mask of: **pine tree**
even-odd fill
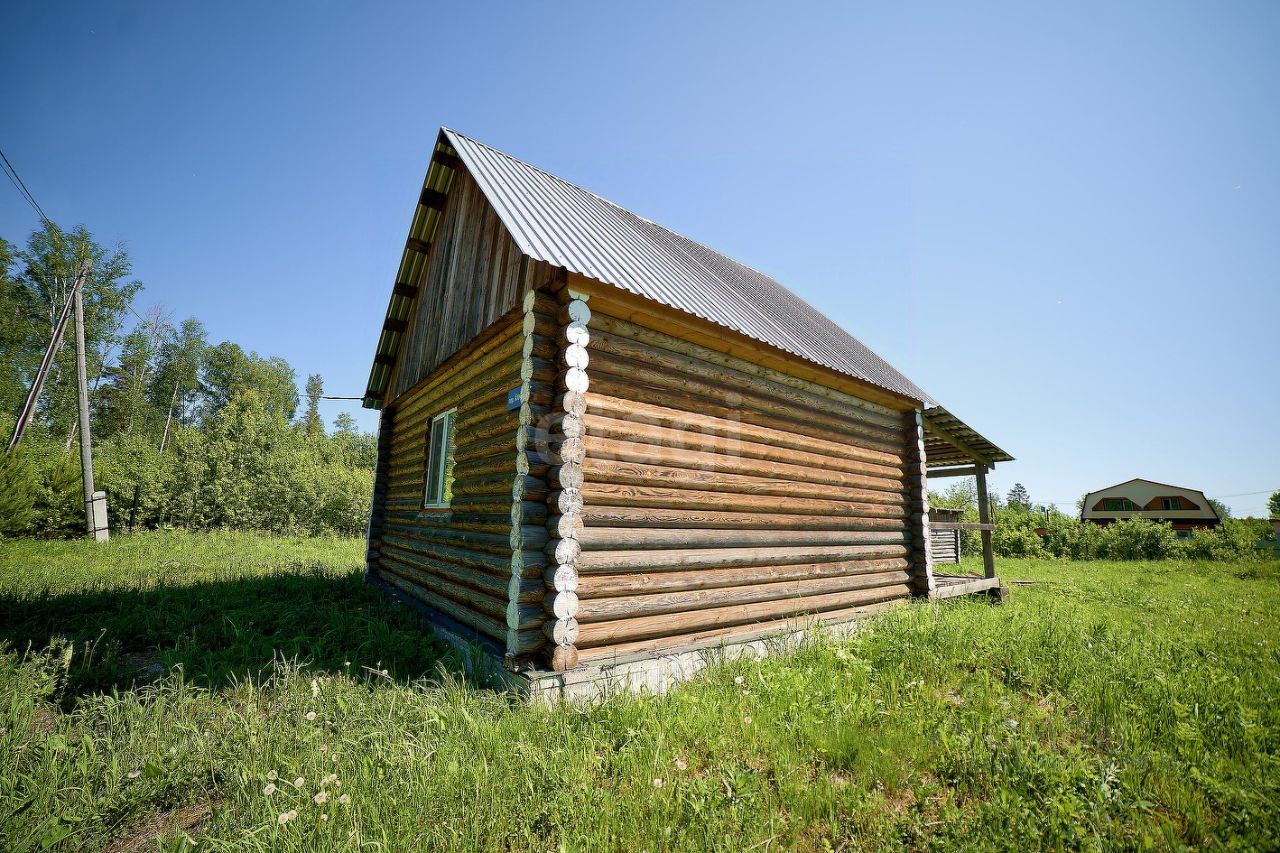
[[[1022,483],[1016,483],[1009,492],[1007,498],[1008,505],[1012,506],[1017,505],[1027,509],[1031,509],[1031,497],[1028,491]]]

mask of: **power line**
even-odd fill
[[[52,225],[50,220],[39,205],[34,196],[26,186],[5,154],[0,148],[0,160],[3,160],[3,168],[10,181],[37,214],[41,221],[47,225]]]
[[[1222,495],[1214,496],[1213,499],[1222,499],[1235,497],[1252,496],[1264,494],[1269,494],[1276,491],[1280,491],[1280,487],[1273,489],[1267,489],[1260,491],[1245,493],[1241,493],[1229,495]]]

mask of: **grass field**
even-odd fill
[[[970,600],[912,606],[873,621],[849,642],[815,644],[788,656],[723,666],[663,698],[618,697],[590,709],[527,707],[456,677],[458,666],[413,619],[360,582],[361,542],[174,533],[118,538],[109,543],[0,542],[0,849],[313,849],[822,850],[919,848],[956,849],[1280,847],[1280,572],[1275,565],[1001,562],[1001,576],[1038,581],[1016,589],[1005,607]]]

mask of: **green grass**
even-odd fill
[[[1244,564],[1000,562],[1003,577],[1032,579],[999,608],[975,600],[913,606],[875,620],[848,642],[814,644],[788,656],[724,665],[664,697],[617,697],[592,708],[533,709],[457,677],[458,666],[409,615],[360,582],[361,542],[154,533],[109,543],[0,542],[0,795],[0,848],[163,849],[391,849],[958,849],[1280,847],[1280,574],[1275,563]]]

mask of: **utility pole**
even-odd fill
[[[97,541],[104,542],[108,540],[105,494],[96,492],[94,487],[86,362],[83,301],[83,287],[78,286],[73,289],[75,324],[76,365],[78,391],[78,406],[82,475],[88,534]],[[81,269],[87,272],[87,264]],[[83,276],[77,281],[83,284]]]
[[[55,326],[52,337],[19,416],[8,446],[10,452],[19,443],[36,409],[39,396],[45,380],[64,337],[66,327],[71,315],[75,296],[66,303]],[[81,290],[89,268],[88,261],[81,266],[73,285],[72,294],[78,294]]]
[[[175,382],[174,390],[169,407],[159,451],[162,455],[166,445],[172,419],[174,407],[177,401],[178,387],[178,383]]]

